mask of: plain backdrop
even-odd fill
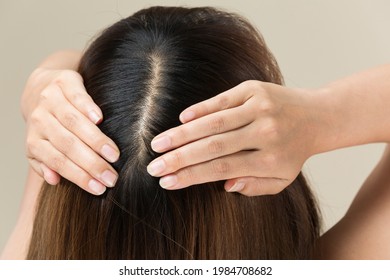
[[[0,119],[1,123],[0,152],[0,251],[15,224],[27,170],[24,148],[24,123],[20,113],[19,102],[26,80],[35,67],[49,54],[59,49],[83,49],[88,41],[101,29],[140,9],[154,5],[215,6],[244,15],[259,29],[280,64],[287,85],[293,87],[318,87],[340,77],[390,61],[390,38],[389,34],[390,20],[390,1],[383,0],[363,1],[352,0],[346,1],[295,0],[291,1],[274,0],[264,1],[219,1],[215,0],[199,1],[154,1],[106,0],[93,1],[61,0],[0,0]],[[324,217],[325,229],[329,228],[342,217],[360,186],[379,158],[384,148],[384,144],[371,144],[363,146],[339,150],[315,156],[309,160],[305,166],[306,174],[318,198]]]

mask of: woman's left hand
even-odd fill
[[[207,100],[192,106],[182,112],[180,119],[184,124],[164,132],[154,138],[151,145],[154,151],[166,153],[153,161],[148,165],[148,171],[152,176],[161,177],[160,184],[163,188],[171,190],[184,188],[193,185],[213,181],[226,180],[225,189],[231,192],[235,191],[248,196],[278,193],[288,186],[298,175],[306,159],[320,150],[318,138],[318,121],[317,116],[322,115],[317,110],[308,91],[288,88],[278,85],[256,81],[246,81],[236,87]]]

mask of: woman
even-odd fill
[[[162,134],[166,138],[151,144],[158,153],[179,147],[175,152],[182,156],[181,164],[175,164],[163,157],[166,169],[157,174],[156,169],[149,167],[147,171],[158,176],[180,172],[193,174],[191,181],[187,180],[172,188],[182,187],[215,179],[227,179],[225,189],[248,195],[276,193],[284,188],[299,171],[304,161],[312,155],[343,147],[374,142],[388,142],[390,137],[388,107],[390,103],[389,80],[390,66],[386,65],[342,79],[320,89],[311,90],[286,88],[269,83],[255,82],[246,82],[214,98],[190,107],[181,114],[181,119],[185,124]],[[87,117],[97,123],[102,117],[99,108],[89,100],[79,76],[71,71],[57,71],[52,69],[73,69],[79,59],[79,53],[58,53],[43,63],[42,67],[33,73],[27,85],[24,96],[23,109],[25,117],[30,124],[29,143],[38,143],[49,136],[30,132],[43,130],[30,122],[31,112],[48,112],[62,120],[66,114],[82,114],[77,123],[68,130],[79,137],[67,152],[63,149],[65,157],[58,166],[52,163],[56,151],[61,150],[61,143],[55,141],[53,130],[51,141],[56,148],[41,147],[45,154],[30,150],[29,157],[35,170],[53,184],[58,181],[58,176],[52,169],[89,191],[87,182],[93,178],[99,178],[100,170],[108,169],[109,165],[98,157],[97,153],[114,161],[118,154],[112,142],[87,121]],[[388,197],[390,179],[387,171],[390,167],[390,152],[387,148],[379,164],[362,187],[345,217],[332,229],[320,238],[321,258],[389,258],[390,247],[387,238],[390,230],[387,224],[390,214]],[[246,155],[254,154],[263,169],[242,168],[233,176],[227,173],[214,177],[212,169],[199,167],[216,160],[233,170],[240,162],[242,146],[245,142],[252,148]],[[207,141],[216,138],[230,149],[194,163],[190,155],[199,150],[207,151]],[[50,105],[37,102],[37,98],[41,93],[55,103],[68,104],[64,113],[53,112]],[[80,151],[97,159],[93,169],[86,160],[77,165],[71,165]],[[248,103],[246,114],[237,115],[230,109],[240,107]],[[106,143],[112,147],[109,158],[100,148]],[[266,127],[275,132],[275,137],[262,137]],[[53,86],[53,80],[61,85],[61,90],[44,90]],[[258,137],[246,137],[251,129],[258,130]],[[227,121],[233,116],[242,123],[238,126],[238,121],[232,125]],[[75,166],[78,172],[68,172]],[[82,147],[79,143],[85,143],[89,147]],[[106,188],[101,186],[100,193]],[[261,120],[268,119],[268,124]],[[246,141],[238,141],[244,137]],[[180,175],[181,180],[187,179]],[[203,128],[209,124],[209,129]],[[224,158],[229,161],[220,161]]]
[[[110,186],[117,185],[98,198],[82,190],[63,178],[56,188],[44,184],[39,197],[27,258],[32,259],[302,259],[311,258],[320,231],[318,214],[315,202],[302,174],[292,180],[289,188],[276,196],[254,197],[250,198],[225,192],[221,180],[174,192],[166,191],[158,186],[158,179],[147,174],[147,165],[159,155],[150,148],[151,140],[161,132],[179,125],[179,113],[187,107],[216,95],[247,80],[253,79],[281,84],[282,80],[277,64],[260,36],[250,24],[238,16],[210,8],[195,8],[153,7],[139,12],[111,26],[96,39],[83,56],[78,69],[92,98],[101,109],[105,117],[99,128],[117,144],[121,154],[120,159],[112,165],[119,176],[117,180],[103,172],[99,179]],[[88,187],[99,187],[100,181],[88,181]],[[71,146],[74,140],[69,136],[61,140]],[[68,118],[65,122],[68,127],[72,127],[76,120]]]

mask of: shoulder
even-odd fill
[[[345,216],[332,228],[321,237],[319,241],[319,258],[332,259],[390,259],[390,239],[389,241],[390,232],[390,146],[388,146],[382,158],[365,182],[359,191]]]

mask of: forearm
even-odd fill
[[[45,58],[38,67],[40,67],[50,69],[58,69],[65,70],[63,69],[73,70],[77,70],[80,59],[82,55],[82,52],[77,50],[62,50],[64,51],[59,51],[52,54]]]
[[[336,81],[314,92],[311,97],[313,102],[313,109],[318,116],[319,126],[313,127],[318,135],[315,154],[345,147],[378,142],[390,142],[390,64],[389,64],[358,73]]]
[[[312,98],[318,102],[314,107],[319,113],[323,126],[316,131],[320,139],[317,151],[322,152],[344,147],[377,142],[390,142],[390,65],[385,65],[336,81],[317,91],[318,96]],[[346,215],[331,229],[321,237],[319,244],[320,258],[339,259],[389,259],[390,246],[388,240],[390,230],[388,223],[390,216],[390,146],[388,145],[384,155],[363,185],[356,196]],[[325,121],[326,114],[329,118]]]

